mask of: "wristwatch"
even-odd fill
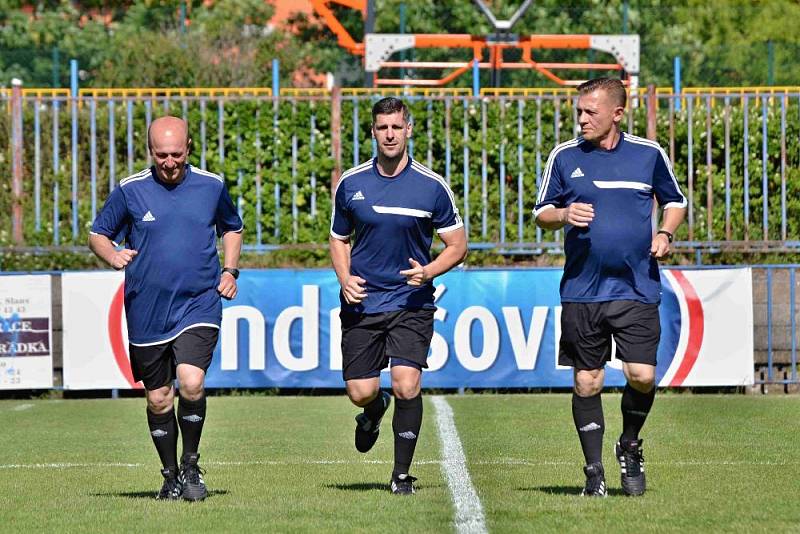
[[[670,243],[672,243],[674,237],[672,233],[666,230],[661,229],[657,231],[657,234],[663,234],[667,236],[669,244]]]
[[[230,268],[226,267],[222,269],[222,272],[227,272],[231,274],[234,278],[234,279],[238,279],[239,275],[239,270],[235,268]]]

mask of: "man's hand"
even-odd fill
[[[349,304],[360,304],[367,296],[363,286],[366,282],[364,279],[354,275],[350,275],[345,283],[341,285],[345,301]]]
[[[669,255],[670,251],[670,245],[669,238],[665,234],[661,233],[655,235],[652,240],[651,249],[651,255],[657,259],[661,259]]]
[[[221,296],[227,300],[231,300],[237,296],[238,289],[236,280],[232,274],[228,272],[222,272],[220,282],[217,289]]]
[[[407,278],[407,284],[413,286],[420,286],[429,280],[425,273],[424,268],[419,262],[412,258],[409,258],[409,262],[411,266],[411,269],[403,270],[399,273]]]
[[[120,270],[125,268],[128,264],[132,262],[134,257],[138,254],[138,251],[131,249],[127,249],[123,248],[114,252],[110,259],[109,264],[116,270]]]
[[[577,227],[587,227],[594,217],[594,212],[592,204],[580,203],[572,203],[564,209],[562,217],[562,222]]]

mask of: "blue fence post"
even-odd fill
[[[673,92],[675,100],[675,110],[680,112],[681,108],[681,102],[680,98],[682,89],[681,88],[681,60],[680,56],[674,56],[674,73]]]
[[[78,237],[78,61],[74,59],[70,59],[71,106],[71,155],[72,189],[71,194],[72,204],[72,236],[75,241]]]
[[[473,60],[472,72],[473,82],[473,97],[477,98],[480,94],[480,67],[479,63],[480,59],[478,57],[474,57]]]
[[[279,66],[279,59],[272,59],[272,93],[273,97],[278,97],[280,92]]]

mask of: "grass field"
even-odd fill
[[[389,423],[374,450],[362,456],[352,446],[354,408],[342,397],[212,397],[201,452],[211,497],[202,503],[160,502],[152,499],[161,482],[156,456],[148,435],[142,399],[0,401],[0,531],[79,532],[244,532],[456,532],[454,507],[437,429],[437,411],[430,396],[426,398],[424,423],[413,474],[419,477],[417,496],[393,497],[385,490],[392,466],[392,443]],[[571,421],[569,395],[472,395],[443,397],[451,408],[473,486],[482,506],[486,532],[711,532],[800,531],[797,425],[800,398],[660,394],[644,432],[649,492],[642,498],[622,497],[612,449],[620,424],[618,394],[604,396],[607,424],[605,462],[611,495],[605,500],[578,497],[583,481],[580,450]]]

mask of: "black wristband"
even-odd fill
[[[674,237],[672,233],[666,230],[665,230],[662,229],[657,231],[657,234],[663,234],[667,236],[669,244],[673,242],[673,237]]]
[[[231,274],[234,278],[234,279],[238,279],[239,275],[239,271],[238,269],[226,267],[222,269],[222,272],[227,272]]]

